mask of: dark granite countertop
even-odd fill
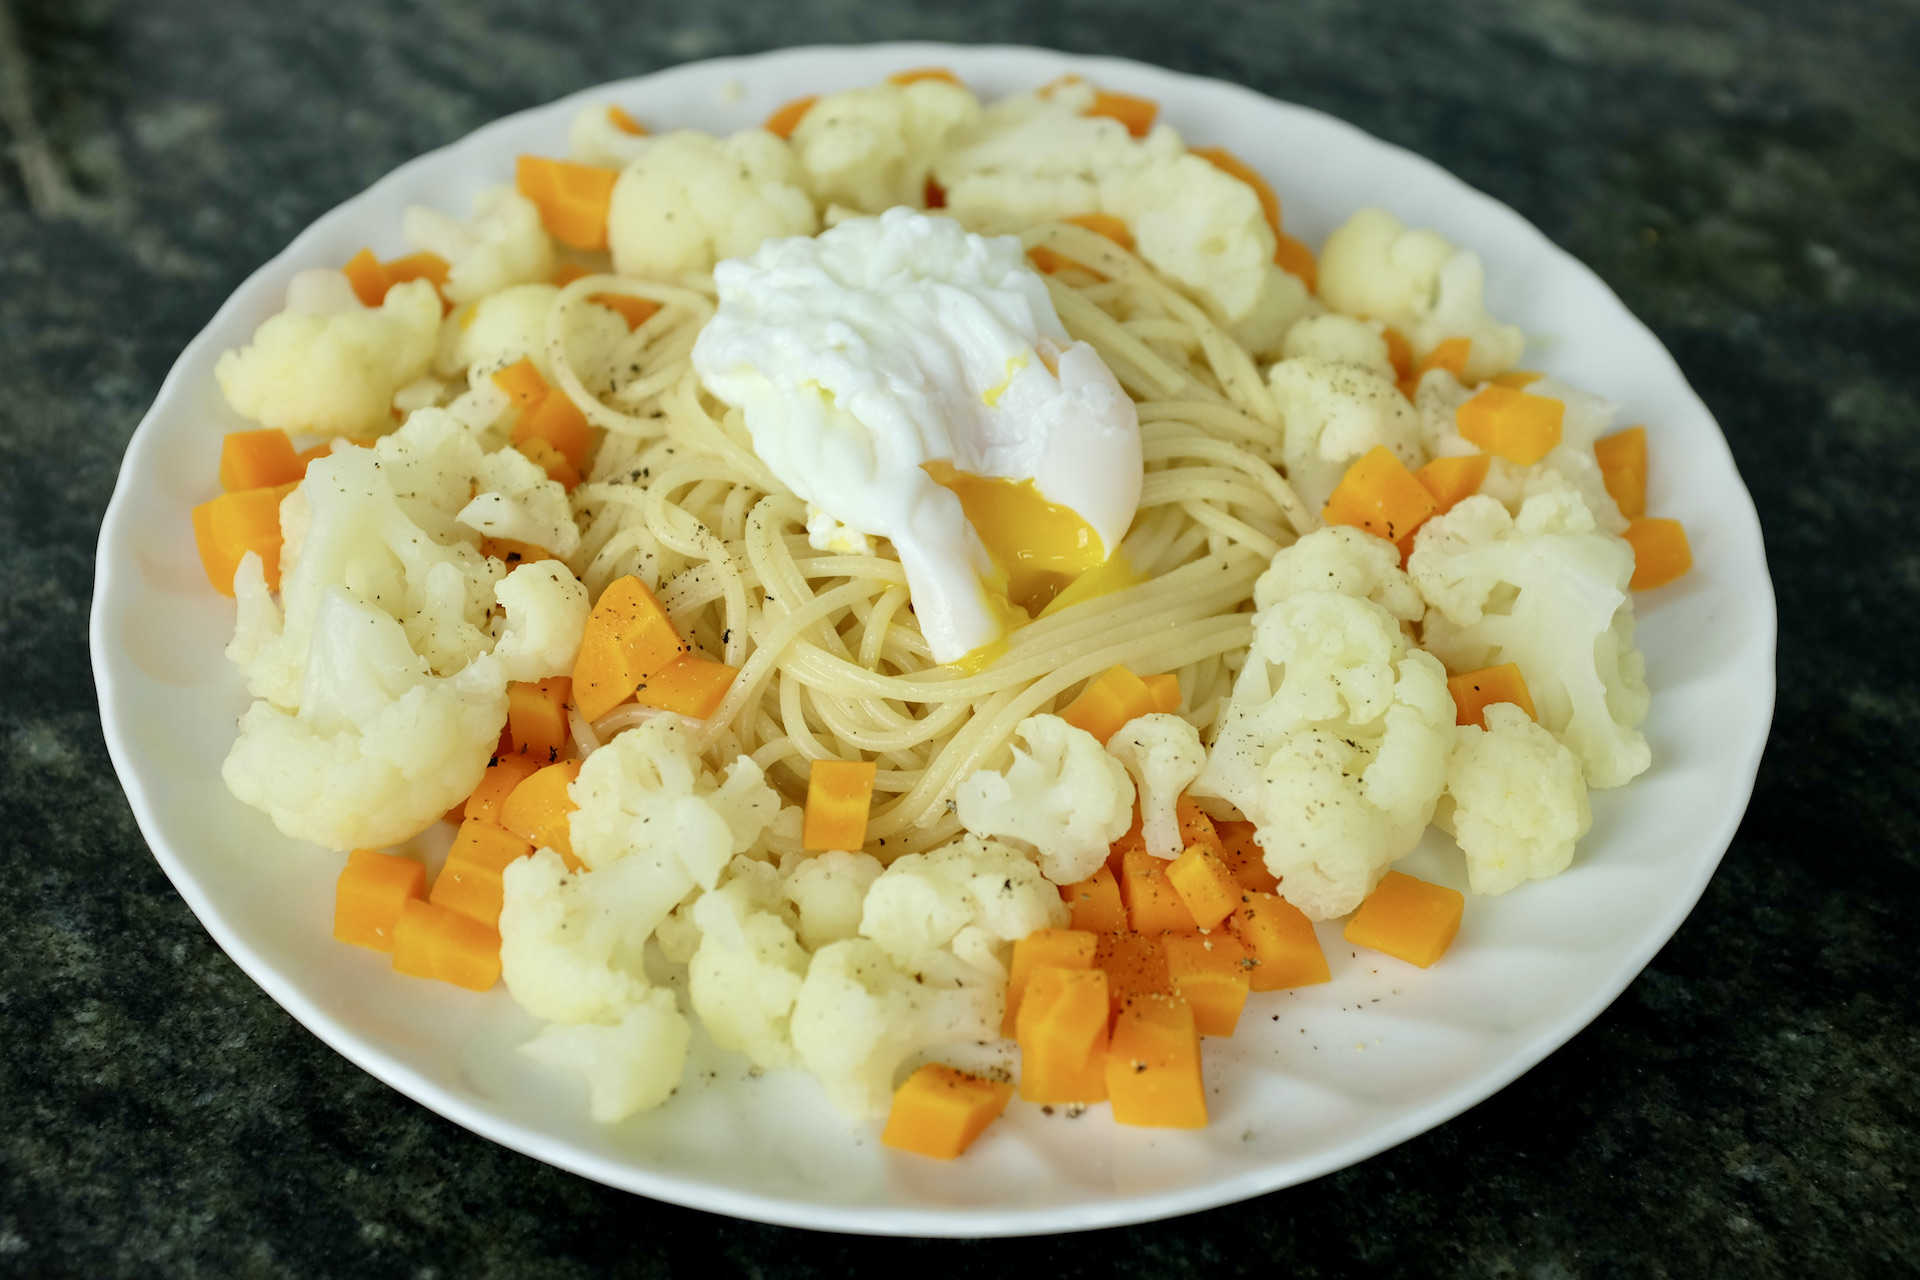
[[[967,17],[935,0],[715,0],[699,5],[343,0],[0,0],[0,125],[15,160],[0,171],[0,643],[11,673],[0,715],[0,1274],[97,1277],[827,1275],[890,1266],[996,1274],[1026,1259],[1061,1275],[1884,1277],[1919,1272],[1920,1024],[1913,975],[1920,944],[1920,677],[1895,642],[1920,630],[1920,554],[1900,512],[1920,505],[1920,15],[1909,0],[1509,0],[1459,7],[1418,0],[1265,4],[1247,0],[978,0]],[[221,954],[160,873],[134,825],[102,745],[85,641],[95,536],[127,439],[175,356],[237,283],[315,217],[403,161],[503,114],[591,84],[693,58],[800,43],[915,37],[1031,43],[1156,61],[1322,108],[1431,158],[1513,206],[1604,276],[1671,349],[1726,431],[1763,519],[1781,610],[1779,711],[1748,819],[1694,915],[1620,1000],[1566,1047],[1483,1106],[1397,1149],[1319,1182],[1181,1220],[1075,1238],[980,1244],[865,1241],[737,1223],[607,1190],[482,1141],[375,1082],[300,1028]]]

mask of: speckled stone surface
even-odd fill
[[[1023,1261],[1063,1275],[1886,1277],[1920,1273],[1920,1021],[1913,974],[1920,949],[1920,674],[1905,647],[1920,628],[1920,358],[1920,13],[1910,1],[1516,0],[1457,9],[1425,0],[1280,5],[1224,0],[983,0],[966,8],[921,0],[710,0],[702,5],[314,0],[0,0],[0,126],[18,163],[0,164],[0,631],[9,688],[0,713],[0,1275],[358,1277],[817,1276],[897,1269],[1001,1275]],[[1667,344],[1725,428],[1763,517],[1781,608],[1780,705],[1751,813],[1697,911],[1647,971],[1591,1028],[1503,1093],[1435,1132],[1320,1182],[1187,1219],[1077,1238],[973,1244],[867,1241],[735,1223],[605,1190],[477,1139],[378,1084],[308,1035],[227,961],[174,893],[137,833],[101,743],[85,641],[95,536],[127,439],[176,354],[238,282],[315,217],[401,162],[498,116],[583,86],[697,57],[798,43],[914,37],[1031,43],[1159,61],[1324,109],[1430,157],[1514,207],[1599,271]]]

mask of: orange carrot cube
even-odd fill
[[[1683,527],[1677,519],[1643,518],[1631,521],[1623,536],[1635,552],[1635,565],[1630,585],[1633,590],[1648,590],[1666,584],[1685,574],[1693,566],[1690,546]]]
[[[607,109],[607,117],[617,130],[632,136],[646,136],[649,131],[619,104],[610,104]]]
[[[1039,968],[1093,969],[1098,938],[1094,933],[1071,929],[1040,929],[1015,942],[1009,970],[1002,1034],[1011,1037],[1016,1034],[1018,1012],[1026,985],[1033,971]]]
[[[1220,855],[1242,887],[1257,893],[1273,894],[1277,891],[1278,879],[1266,867],[1263,850],[1257,841],[1255,824],[1243,821],[1226,821],[1217,824],[1223,847]]]
[[[531,843],[536,848],[550,848],[559,854],[570,869],[579,869],[582,865],[572,852],[570,838],[570,815],[576,807],[567,790],[578,775],[581,761],[571,760],[548,765],[537,770],[514,788],[500,808],[500,825]]]
[[[453,910],[416,899],[408,899],[394,928],[393,967],[399,973],[438,980],[478,992],[491,988],[500,975],[500,936],[496,929]]]
[[[1126,667],[1116,665],[1089,683],[1077,698],[1058,714],[1067,722],[1088,732],[1104,744],[1128,721],[1153,712],[1156,705],[1153,694],[1141,679]]]
[[[1170,935],[1163,941],[1171,984],[1193,1009],[1196,1027],[1199,1035],[1232,1036],[1251,989],[1252,960],[1243,944],[1230,933],[1219,932],[1206,937]]]
[[[1465,898],[1460,892],[1390,870],[1350,920],[1342,935],[1348,942],[1373,949],[1423,968],[1429,967],[1447,951],[1461,924]]]
[[[1136,138],[1145,137],[1151,128],[1158,111],[1157,103],[1149,99],[1098,89],[1094,101],[1083,113],[1088,116],[1113,118],[1125,125],[1130,135]]]
[[[570,726],[566,708],[571,692],[571,680],[567,677],[555,677],[537,682],[515,682],[508,685],[509,708],[507,725],[516,752],[530,756],[543,764],[557,761],[559,751],[568,742]]]
[[[1396,329],[1387,326],[1381,334],[1387,345],[1389,361],[1396,373],[1396,380],[1403,383],[1407,382],[1413,377],[1414,359],[1409,341]]]
[[[1256,194],[1267,222],[1277,236],[1281,230],[1281,206],[1277,195],[1260,174],[1226,148],[1214,146],[1189,147],[1189,153],[1207,161],[1231,176],[1247,184]]]
[[[1112,215],[1099,213],[1090,213],[1066,218],[1062,221],[1094,231],[1124,248],[1130,250],[1134,247],[1134,239],[1124,220]]]
[[[545,471],[549,479],[560,483],[569,493],[582,482],[582,475],[563,454],[544,439],[535,437],[513,444],[514,448]],[[544,551],[541,558],[553,558]]]
[[[1130,928],[1141,933],[1192,932],[1199,926],[1166,875],[1169,862],[1143,850],[1131,850],[1124,853],[1119,878],[1120,895],[1126,906]]]
[[[1449,677],[1447,685],[1456,705],[1456,724],[1472,725],[1485,729],[1484,711],[1488,705],[1505,702],[1518,706],[1534,719],[1538,717],[1523,676],[1516,664],[1509,663]]]
[[[1202,844],[1190,844],[1179,857],[1164,865],[1164,876],[1190,914],[1197,928],[1210,930],[1219,925],[1239,904],[1243,890],[1231,871],[1215,853]]]
[[[544,760],[536,760],[528,756],[515,753],[495,755],[481,781],[462,806],[453,811],[464,817],[502,825],[502,811],[506,800],[519,785],[544,765]]]
[[[887,83],[896,86],[905,86],[922,81],[935,80],[957,85],[964,84],[951,69],[943,67],[927,67],[905,70],[890,74],[887,78]]]
[[[275,429],[228,433],[223,440],[218,476],[223,489],[230,492],[276,487],[300,481],[304,471],[287,432]]]
[[[1105,1100],[1104,1056],[1108,1037],[1110,997],[1106,972],[1099,969],[1041,966],[1031,972],[1016,1021],[1016,1039],[1023,1055],[1019,1093],[1025,1101],[1043,1104],[1084,1104]]]
[[[1322,512],[1329,524],[1351,525],[1389,541],[1397,541],[1415,530],[1438,509],[1433,496],[1396,455],[1384,446],[1378,444],[1350,465]]]
[[[1173,991],[1162,935],[1127,932],[1097,935],[1095,966],[1106,974],[1111,1014],[1116,1015],[1126,1005],[1150,995],[1167,995]]]
[[[493,372],[490,380],[502,391],[506,393],[515,408],[525,410],[537,404],[550,393],[549,385],[528,356]]]
[[[1250,972],[1251,988],[1258,992],[1330,982],[1330,969],[1311,922],[1296,906],[1273,894],[1248,892],[1228,922],[1228,927],[1245,946],[1254,965]]]
[[[503,871],[510,863],[533,852],[531,843],[489,822],[471,819],[463,822],[429,896],[429,901],[496,928],[503,903]]]
[[[808,95],[788,102],[771,114],[762,126],[766,131],[784,139],[789,139],[806,113],[819,99],[819,95]]]
[[[1177,675],[1169,672],[1141,678],[1152,698],[1155,712],[1171,714],[1177,712],[1182,696]]]
[[[1279,232],[1276,239],[1275,263],[1283,270],[1301,279],[1310,294],[1317,294],[1317,261],[1312,251],[1305,243],[1285,232]]]
[[[875,761],[815,760],[811,765],[802,836],[803,849],[814,851],[839,850],[856,852],[864,846],[877,768]]]
[[[373,254],[370,249],[362,248],[342,268],[359,301],[365,306],[372,308],[381,306],[387,292],[395,282],[388,270]]]
[[[615,170],[521,154],[516,164],[516,184],[520,192],[539,207],[546,230],[562,243],[574,249],[599,250],[607,248],[607,216],[614,184],[619,175]]]
[[[592,444],[591,428],[583,413],[568,395],[556,388],[517,416],[510,434],[510,442],[519,445],[533,439],[542,439],[563,454],[576,471],[585,466]]]
[[[248,550],[260,555],[267,587],[278,590],[280,579],[280,554],[282,543],[279,510],[281,501],[296,485],[286,485],[227,493],[194,508],[191,514],[197,548],[211,584],[223,595],[234,596],[233,577]]]
[[[334,935],[337,940],[380,951],[393,951],[393,929],[406,902],[423,898],[426,890],[425,867],[412,859],[365,849],[351,851],[348,862],[337,880]]]
[[[587,721],[597,720],[632,695],[639,685],[687,649],[657,598],[639,578],[629,575],[609,584],[594,605],[585,628],[572,679],[573,704]]]
[[[1622,515],[1631,520],[1645,516],[1648,473],[1648,458],[1645,426],[1636,426],[1597,440],[1594,447],[1607,491],[1614,499]]]
[[[938,1063],[920,1066],[897,1091],[881,1139],[882,1145],[938,1159],[953,1159],[965,1152],[991,1122],[1002,1114],[1013,1093],[1012,1084],[984,1079]]]
[[[1412,377],[1416,382],[1428,371],[1434,369],[1445,369],[1457,378],[1463,374],[1471,353],[1471,338],[1457,337],[1442,340],[1413,368]]]
[[[1463,499],[1478,492],[1490,469],[1491,455],[1481,454],[1435,458],[1413,473],[1433,497],[1436,505],[1435,515],[1447,513]]]
[[[1560,443],[1566,404],[1560,400],[1535,395],[1509,387],[1489,384],[1456,410],[1456,424],[1461,436],[1487,452],[1526,467],[1535,464]]]
[[[739,673],[737,668],[688,653],[683,653],[669,661],[665,666],[642,681],[633,695],[640,705],[671,711],[695,719],[706,720],[716,712]]]
[[[1538,372],[1519,370],[1513,370],[1493,376],[1486,381],[1493,385],[1515,389],[1522,389],[1542,379],[1544,375]]]
[[[425,279],[441,291],[447,285],[451,267],[446,260],[433,253],[421,251],[386,262],[383,266],[394,284],[403,283],[418,279]]]
[[[615,311],[621,315],[631,332],[662,309],[660,304],[651,300],[627,294],[609,293],[590,294],[587,300],[591,303]]]
[[[1073,929],[1098,933],[1124,932],[1128,927],[1125,907],[1121,899],[1118,883],[1111,869],[1103,864],[1090,879],[1062,888],[1061,895],[1070,908]]]
[[[1107,1084],[1114,1122],[1134,1126],[1201,1129],[1208,1123],[1198,1034],[1192,1005],[1177,996],[1152,996],[1132,1003],[1121,1012],[1113,1031],[1106,1064]]]

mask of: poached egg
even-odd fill
[[[1113,554],[1136,513],[1142,485],[1142,453],[1136,408],[1092,346],[1071,340],[1016,238],[975,236],[949,218],[899,207],[874,218],[852,218],[818,235],[766,241],[754,254],[715,266],[719,306],[693,347],[693,366],[712,395],[742,410],[757,455],[815,513],[808,525],[817,548],[849,549],[871,535],[891,540],[905,573],[914,610],[936,662],[955,662],[985,648],[1078,582],[1095,583],[1126,572]]]

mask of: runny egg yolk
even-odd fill
[[[1031,617],[1037,617],[1048,604],[1087,572],[1106,564],[1108,557],[1098,533],[1074,509],[1048,501],[1032,479],[1015,480],[962,473],[945,460],[923,463],[928,475],[959,498],[963,512],[998,568],[1006,573],[1005,597]]]

